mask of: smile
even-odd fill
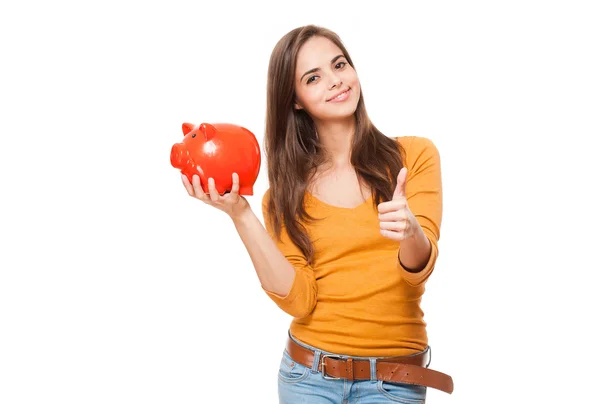
[[[344,101],[349,98],[349,93],[350,89],[349,89],[332,98],[327,100],[327,102],[339,102]]]

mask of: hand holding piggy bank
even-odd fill
[[[209,193],[208,186],[208,178],[214,178],[216,190],[220,194],[231,191],[233,185],[232,174],[237,172],[239,179],[239,195],[253,195],[253,186],[258,176],[261,162],[260,147],[253,133],[243,127],[226,123],[217,123],[213,124],[203,123],[198,126],[188,123],[183,123],[182,127],[184,138],[182,143],[177,143],[172,146],[170,158],[172,166],[181,170],[191,184],[193,175],[199,175],[202,188],[205,193]]]

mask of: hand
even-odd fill
[[[209,197],[205,194],[201,186],[199,176],[193,175],[191,184],[185,175],[180,176],[184,185],[189,195],[228,214],[233,219],[239,218],[250,209],[249,204],[245,198],[239,194],[239,176],[234,172],[232,175],[233,184],[231,192],[221,195],[217,192],[213,178],[208,178],[208,183]]]
[[[397,185],[391,201],[380,203],[378,206],[380,225],[380,231],[382,235],[396,241],[400,241],[416,235],[420,225],[410,210],[406,198],[406,184],[407,170],[404,166],[400,171],[397,178]]]

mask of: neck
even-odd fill
[[[334,167],[345,167],[350,165],[351,146],[354,133],[356,126],[354,115],[346,120],[321,122],[315,122],[316,127],[320,142],[327,152],[330,157]]]

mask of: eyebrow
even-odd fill
[[[306,75],[320,70],[320,68],[314,68],[310,70],[309,70],[302,75],[300,79],[301,82],[303,78]],[[342,54],[336,56],[331,60],[331,64],[335,63],[336,60],[345,56]]]

